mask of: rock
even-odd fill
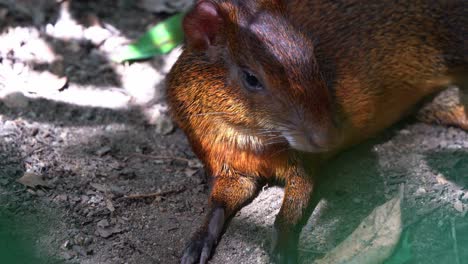
[[[87,254],[83,247],[78,245],[73,245],[72,248],[72,250],[82,256],[86,256]]]
[[[90,185],[98,191],[103,192],[107,192],[108,190],[108,189],[105,185],[97,183],[90,183]]]
[[[63,259],[66,260],[71,260],[74,256],[68,252],[64,251],[66,252],[63,252],[60,254]]]
[[[107,220],[102,220],[98,222],[96,230],[97,235],[101,236],[99,237],[107,238],[111,236],[114,232],[113,232],[112,228],[108,228],[109,224]]]
[[[97,224],[98,227],[104,228],[109,227],[109,223],[108,220],[104,219],[102,220],[100,220]]]
[[[120,187],[115,185],[111,185],[109,188],[110,192],[114,195],[118,197],[125,195],[126,192],[121,188]]]
[[[70,240],[67,240],[60,246],[64,249],[70,249],[72,246],[72,242],[71,244]]]
[[[7,107],[12,108],[25,108],[28,106],[29,102],[28,98],[21,92],[14,92],[5,96],[2,101]]]
[[[93,196],[89,199],[89,203],[96,204],[98,204],[102,202],[103,201],[103,197],[99,195],[95,195],[97,196]]]
[[[112,150],[110,146],[105,146],[103,147],[102,147],[96,151],[96,156],[97,154],[100,158],[101,157],[108,154],[111,150]]]
[[[88,246],[92,244],[93,240],[94,239],[90,237],[86,237],[83,243],[84,246]]]
[[[108,224],[107,220],[101,220],[98,224],[96,231],[97,235],[98,235],[104,238],[108,238],[115,234],[122,232],[122,229],[118,227],[104,227],[101,225],[99,224],[104,221],[106,221],[107,222],[104,222]]]
[[[422,187],[420,187],[416,190],[415,194],[418,196],[419,196],[423,195],[427,193],[426,189]]]

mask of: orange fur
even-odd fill
[[[279,181],[285,184],[285,197],[275,225],[283,242],[275,244],[282,263],[287,248],[296,246],[298,237],[297,233],[313,208],[310,196],[321,164],[341,150],[369,138],[399,120],[424,98],[438,92],[446,85],[457,84],[465,87],[468,68],[466,41],[468,19],[466,15],[467,2],[463,0],[367,1],[354,0],[334,1],[319,0],[301,1],[260,0],[256,1],[226,0],[199,0],[198,4],[186,19],[187,46],[168,76],[168,97],[173,117],[186,134],[195,152],[205,165],[208,173],[215,179],[210,197],[211,210],[206,223],[191,241],[182,261],[188,263],[200,253],[198,244],[220,234],[206,235],[219,220],[219,214],[211,213],[220,207],[228,218],[254,197],[265,181]],[[457,108],[445,114],[437,114],[445,123],[459,125],[466,121],[465,108]],[[264,89],[253,93],[246,88],[246,69]],[[208,13],[209,17],[199,17]]]

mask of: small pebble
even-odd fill
[[[97,154],[100,158],[101,157],[108,154],[111,150],[111,147],[107,146],[105,146],[101,148],[96,151],[96,156]]]

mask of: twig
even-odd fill
[[[182,157],[164,156],[150,155],[138,153],[134,153],[130,155],[132,156],[136,156],[137,157],[153,159],[162,160],[178,160],[188,162],[192,161],[190,159],[182,158]]]
[[[156,197],[169,195],[173,194],[177,194],[182,192],[186,190],[186,189],[187,188],[183,187],[177,190],[171,190],[162,192],[158,192],[145,194],[136,194],[128,195],[121,198],[128,199],[137,199],[152,198]]]
[[[456,264],[460,264],[460,260],[458,248],[458,244],[456,235],[455,222],[455,218],[452,218],[451,221],[451,227],[453,242],[453,248],[455,256]]]

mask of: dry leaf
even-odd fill
[[[459,200],[457,199],[454,204],[454,207],[458,212],[463,213],[464,213],[464,207],[463,203]]]
[[[374,209],[372,213],[364,219],[356,230],[334,249],[327,254],[321,259],[314,262],[316,264],[334,263],[359,264],[372,264],[381,263],[391,255],[400,238],[402,229],[401,222],[401,217],[400,198],[397,197]]]
[[[48,184],[41,178],[43,177],[35,173],[27,172],[20,178],[16,181],[28,187],[34,188],[38,186],[48,186]]]

